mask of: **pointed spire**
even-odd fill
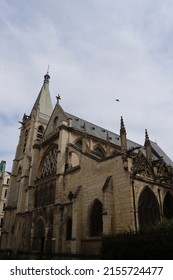
[[[32,111],[34,110],[39,111],[40,114],[50,117],[51,114],[53,109],[52,105],[51,96],[50,98],[49,84],[49,80],[50,78],[48,70],[45,76],[44,75],[44,80],[43,85],[37,98],[33,107]]]
[[[145,143],[150,141],[149,138],[147,129],[145,129]]]
[[[126,131],[122,115],[121,117],[120,126],[120,130],[121,144],[121,150],[124,154],[124,157],[127,149],[127,142],[126,135]]]
[[[144,145],[146,150],[146,157],[149,163],[150,162],[151,164],[152,160],[152,149],[150,141],[148,134],[148,132],[146,128],[145,130],[145,141]]]
[[[125,127],[122,115],[121,117],[120,126],[120,132],[122,132],[126,133]]]

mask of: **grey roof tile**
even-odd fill
[[[66,113],[67,117],[71,119],[72,120],[71,127],[79,131],[85,131],[87,134],[102,140],[105,141],[107,140],[107,133],[109,136],[109,142],[115,145],[120,146],[120,135],[94,124],[87,121],[71,114],[70,113]],[[152,148],[153,158],[154,159],[158,159],[162,157],[166,164],[171,165],[173,166],[173,162],[155,142],[151,141],[150,140]],[[127,140],[127,149],[137,148],[141,148],[145,154],[145,147],[135,142],[128,139]]]

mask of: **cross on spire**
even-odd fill
[[[58,93],[58,96],[56,96],[57,102],[59,105],[59,100],[61,100],[61,97]]]

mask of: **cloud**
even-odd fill
[[[123,115],[127,130],[128,137],[137,142],[144,143],[144,129],[147,128],[151,139],[156,139],[169,156],[173,158],[172,145],[173,129],[171,125],[173,114],[171,109],[173,85],[172,81],[173,71],[172,31],[173,21],[171,12],[173,7],[173,2],[168,0],[140,1],[135,0],[129,1],[98,0],[92,1],[67,0],[61,1],[47,0],[29,1],[21,0],[14,3],[10,0],[4,1],[0,0],[0,20],[1,28],[0,32],[1,40],[0,67],[1,101],[0,115],[4,116],[1,120],[1,127],[3,142],[0,155],[4,160],[10,156],[14,158],[16,144],[18,136],[18,131],[16,132],[17,123],[25,113],[29,114],[43,82],[43,77],[47,70],[47,66],[50,65],[50,88],[54,104],[55,97],[58,93],[62,96],[61,103],[65,110],[118,133],[120,116]],[[7,135],[9,139],[13,137],[15,145],[11,144],[10,140],[6,142]],[[116,98],[120,99],[119,103],[114,102]],[[165,137],[169,133],[169,137]]]

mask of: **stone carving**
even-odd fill
[[[53,148],[49,150],[48,154],[46,155],[42,164],[41,173],[41,177],[42,179],[48,177],[55,175],[56,175],[57,163],[58,147],[53,147]]]
[[[132,170],[131,168],[133,175],[141,175],[149,178],[153,178],[154,174],[153,175],[153,171],[151,167],[146,159],[146,158],[140,150],[134,157],[133,155],[132,162]]]

